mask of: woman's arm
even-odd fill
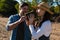
[[[41,28],[38,29],[37,32],[34,30],[34,26],[33,25],[29,25],[29,28],[31,32],[33,38],[36,39],[42,36],[43,35],[48,36],[49,34],[50,32],[51,34],[51,23],[47,21],[48,22],[44,22],[41,27]]]
[[[33,25],[29,25],[29,28],[31,32],[32,36],[32,38],[36,39],[42,36],[44,32],[43,31],[42,29],[41,31],[40,27],[37,32],[34,30],[34,26]]]

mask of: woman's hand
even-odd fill
[[[29,20],[29,25],[33,25],[33,23],[34,19],[35,19],[33,14],[30,14],[29,18],[28,16]]]

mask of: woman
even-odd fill
[[[51,25],[51,23],[50,18],[52,13],[53,15],[53,12],[48,9],[50,8],[48,4],[44,2],[43,2],[39,4],[38,5],[36,10],[38,17],[37,19],[33,17],[35,16],[31,15],[29,18],[29,28],[32,35],[32,39],[37,40],[49,40],[50,34],[52,30]],[[34,24],[33,25],[33,23],[34,23]]]

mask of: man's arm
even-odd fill
[[[7,30],[9,31],[12,30],[18,26],[18,24],[19,24],[25,20],[25,17],[23,16],[17,21],[12,23],[8,23],[7,28],[8,26]],[[10,21],[14,20],[11,18],[12,19],[8,21]]]

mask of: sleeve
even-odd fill
[[[44,29],[45,27],[44,34],[47,38],[48,37],[52,31],[52,25],[50,21],[46,21],[48,22],[45,22],[44,26],[45,25]]]
[[[11,15],[8,20],[6,27],[7,31],[9,30],[9,26],[8,25],[12,23],[13,23],[13,15]]]
[[[51,25],[47,22],[44,22],[41,27],[41,28],[38,29],[37,32],[35,31],[33,25],[29,25],[29,28],[31,32],[32,36],[32,38],[36,39],[42,36],[43,35],[47,34],[52,30],[49,29],[50,26],[48,25]],[[48,31],[48,32],[47,33],[47,31]],[[49,26],[49,27],[48,27],[48,26]]]
[[[36,30],[35,32],[33,25],[29,25],[29,28],[31,32],[32,36],[32,38],[37,39],[42,36],[44,32],[43,33],[44,29],[40,28],[39,28],[36,33]]]

